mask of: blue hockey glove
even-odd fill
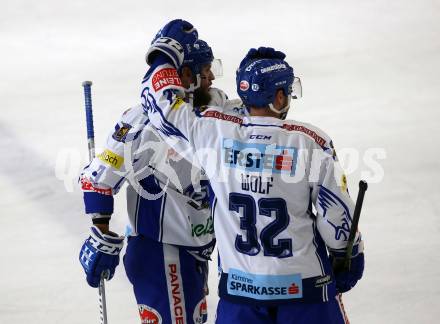
[[[101,273],[107,271],[108,275],[107,280],[110,280],[114,275],[116,266],[119,264],[119,254],[123,246],[124,237],[111,232],[107,234],[103,234],[98,227],[94,226],[91,229],[91,233],[82,246],[79,257],[80,262],[83,267],[86,274],[86,279],[89,285],[93,287],[98,287],[101,277]]]
[[[191,23],[181,19],[175,19],[166,24],[155,36],[146,55],[146,61],[151,66],[156,58],[162,53],[165,54],[168,59],[170,59],[174,66],[178,68],[182,65],[184,58],[184,51],[183,46],[191,45],[195,43],[198,38],[198,33]]]
[[[270,59],[279,59],[283,60],[286,56],[283,52],[275,50],[274,48],[268,47],[259,47],[258,49],[252,48],[249,50],[245,57],[241,62],[239,66],[239,70],[250,62],[254,60],[267,58]]]
[[[365,261],[364,260],[364,253],[360,253],[355,256],[351,258],[351,261],[349,269],[342,268],[335,266],[341,263],[337,262],[344,259],[334,255],[329,256],[332,263],[336,282],[336,289],[338,293],[344,293],[352,289],[361,278],[363,274]]]

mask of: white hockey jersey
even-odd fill
[[[207,259],[214,246],[213,223],[209,206],[209,183],[201,170],[182,158],[156,135],[156,131],[150,126],[147,114],[143,111],[142,106],[138,105],[126,111],[108,137],[103,150],[83,171],[80,178],[81,185],[84,195],[86,213],[113,214],[113,197],[119,190],[125,181],[128,181],[127,194],[127,207],[130,224],[134,235],[141,234],[157,241],[184,247],[194,254]],[[231,106],[226,96],[221,90],[213,88],[209,91],[212,97],[211,102],[224,107]],[[174,102],[174,109],[184,104],[183,100]]]
[[[180,99],[182,88],[166,77],[166,71],[173,69],[169,64],[162,64],[150,69],[142,85],[142,105],[162,138],[184,157],[198,166],[204,168],[216,197],[212,209],[220,261],[220,273],[219,292],[220,296],[234,301],[266,304],[274,304],[296,301],[318,302],[327,301],[335,295],[335,286],[327,250],[343,250],[347,244],[354,205],[348,194],[345,177],[340,167],[330,138],[321,130],[309,124],[268,117],[234,116],[211,106],[199,115],[191,114],[192,106],[185,104],[175,107]],[[359,232],[355,242],[360,243]]]

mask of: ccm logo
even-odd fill
[[[271,136],[261,135],[250,135],[249,139],[250,138],[251,139],[255,139],[270,140],[271,138]]]

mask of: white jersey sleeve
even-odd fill
[[[114,130],[110,133],[102,150],[83,171],[80,178],[84,199],[86,214],[105,214],[109,215],[113,213],[113,195],[117,194],[123,183],[128,182],[127,193],[127,209],[132,230],[132,235],[142,235],[147,236],[157,241],[184,247],[199,254],[204,258],[208,257],[214,245],[213,224],[209,206],[209,185],[202,171],[193,167],[190,163],[178,156],[175,151],[160,139],[153,128],[149,126],[148,117],[140,105],[126,111],[116,125]]]
[[[324,302],[333,298],[336,293],[332,270],[328,255],[328,249],[340,250],[346,248],[353,210],[353,204],[342,180],[342,174],[329,137],[319,129],[311,125],[296,121],[284,121],[276,118],[266,117],[239,116],[225,113],[213,106],[197,114],[192,114],[193,108],[187,104],[178,105],[182,89],[177,81],[169,77],[178,73],[169,64],[152,67],[142,85],[143,106],[158,134],[182,156],[205,169],[216,197],[212,210],[219,254],[221,273],[219,287],[220,296],[234,301],[267,304],[274,304],[289,301]]]

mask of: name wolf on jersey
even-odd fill
[[[269,173],[279,173],[288,174],[292,176],[295,174],[298,153],[296,148],[290,147],[279,146],[272,144],[245,143],[231,139],[223,139],[223,160],[227,167],[234,168],[239,168],[248,172]]]
[[[245,191],[250,191],[256,193],[265,194],[269,194],[270,192],[270,188],[273,187],[273,177],[265,177],[247,174],[241,174],[242,190]]]

